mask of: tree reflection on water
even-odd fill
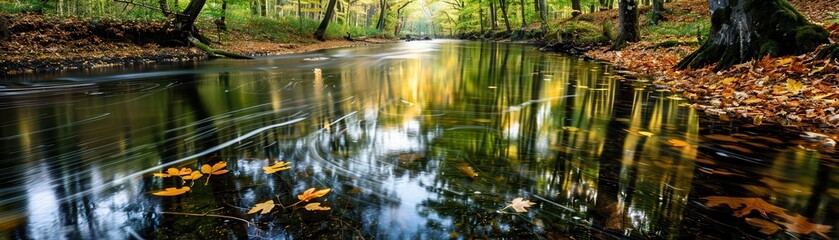
[[[835,156],[830,150],[806,150],[807,141],[793,132],[776,132],[777,126],[758,127],[702,118],[680,98],[650,88],[644,81],[615,76],[607,65],[532,50],[532,46],[481,42],[434,41],[405,43],[384,47],[337,49],[306,55],[287,56],[248,61],[215,61],[198,64],[193,69],[161,70],[153,74],[101,76],[124,80],[98,84],[103,95],[16,96],[3,98],[2,134],[4,181],[13,185],[2,186],[1,229],[11,239],[148,238],[382,238],[386,239],[439,238],[699,238],[766,237],[724,208],[707,208],[702,198],[710,196],[758,197],[819,224],[836,225]],[[189,193],[174,197],[153,197],[149,193],[177,183],[150,175],[167,167],[196,167],[220,161],[227,161],[230,173],[213,177],[205,187],[201,179]],[[325,213],[278,206],[268,214],[244,214],[256,204],[270,200],[287,205],[298,201],[297,195],[310,188],[333,189],[327,196],[313,200],[333,209]],[[538,203],[521,214],[505,207],[517,196]],[[261,168],[282,161],[291,161],[291,170],[268,175]],[[168,215],[162,212],[226,215],[243,221],[203,216]],[[300,60],[312,56],[330,57],[317,63]]]

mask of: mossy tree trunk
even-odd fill
[[[676,67],[681,69],[688,68],[698,68],[716,63],[715,71],[725,69],[735,64],[768,55],[773,56],[795,55],[812,51],[817,48],[820,44],[827,43],[829,34],[823,28],[810,23],[785,0],[708,0],[711,12],[711,25],[709,39],[696,51],[684,58]]]
[[[619,29],[617,39],[611,49],[622,49],[626,46],[627,42],[635,42],[640,41],[639,24],[639,17],[638,2],[635,0],[620,0],[619,5]]]
[[[325,36],[324,38],[325,31],[326,31],[330,21],[334,15],[334,11],[337,0],[329,0],[326,11],[325,15],[319,26],[315,32],[314,35],[315,38],[320,41],[326,41]]]

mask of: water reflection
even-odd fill
[[[702,198],[715,195],[758,197],[817,223],[836,227],[838,189],[834,175],[836,157],[829,149],[807,150],[808,142],[796,133],[777,133],[761,127],[731,128],[732,124],[700,118],[681,98],[650,90],[643,82],[612,75],[608,66],[568,57],[540,53],[525,45],[447,41],[422,41],[379,47],[342,49],[248,61],[213,61],[186,68],[145,73],[117,73],[99,77],[61,76],[65,80],[97,82],[95,93],[3,96],[1,123],[3,153],[0,228],[7,239],[173,238],[381,238],[386,239],[439,238],[693,238],[766,237],[724,208],[707,208]],[[226,160],[231,173],[193,184],[191,193],[175,197],[153,197],[150,192],[186,183],[151,177],[151,173],[167,167],[195,167]],[[285,205],[297,202],[297,195],[311,187],[334,190],[319,202],[333,210],[319,213],[280,207],[265,216],[244,214],[253,205],[270,199]],[[517,196],[538,203],[526,213],[516,213],[506,206]],[[279,161],[292,161],[292,170],[267,176],[261,168]],[[171,213],[208,214],[202,218]],[[217,218],[208,215],[223,215],[242,219]]]

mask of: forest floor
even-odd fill
[[[641,29],[642,41],[629,44],[627,48],[619,51],[609,50],[609,46],[602,45],[584,54],[589,57],[612,63],[617,67],[652,78],[655,86],[671,90],[694,102],[693,107],[712,116],[718,116],[722,120],[737,120],[759,126],[764,122],[771,122],[790,127],[796,127],[809,131],[837,133],[839,124],[839,62],[830,60],[818,60],[814,58],[818,50],[805,55],[773,58],[768,57],[733,66],[727,70],[715,72],[711,66],[700,69],[677,70],[673,68],[682,58],[699,48],[699,32],[707,34],[709,13],[707,0],[682,0],[666,4],[665,22],[652,27],[646,17],[650,7],[641,7]],[[831,42],[839,43],[839,25],[837,19],[838,5],[832,0],[789,0],[809,20],[826,28],[831,34]],[[580,16],[579,20],[602,25],[604,20],[610,20],[613,26],[617,26],[618,11],[614,9]]]
[[[30,13],[5,15],[11,19],[9,29],[12,33],[11,40],[0,40],[0,76],[79,69],[90,69],[121,65],[135,65],[168,62],[185,62],[206,59],[206,54],[199,49],[186,47],[161,47],[152,43],[154,32],[163,27],[163,23],[154,21],[141,23],[129,21],[118,21],[106,19],[86,20]],[[247,32],[232,29],[222,34],[222,38],[218,39],[219,32],[212,28],[212,23],[200,21],[196,24],[207,37],[218,42],[212,47],[251,56],[274,55],[307,52],[323,49],[374,44],[393,41],[385,39],[368,39],[364,41],[330,40],[323,42],[298,36],[285,36],[281,39],[271,36],[275,41],[265,40],[266,36],[253,36]],[[286,43],[277,43],[280,41],[289,41]]]

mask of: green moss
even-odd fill
[[[810,51],[816,48],[820,45],[828,42],[829,33],[824,29],[818,26],[812,24],[808,24],[810,25],[801,26],[795,29],[795,42],[797,45],[797,49],[806,51]]]
[[[771,40],[768,39],[760,43],[760,49],[757,56],[761,56],[768,55],[774,56],[778,54],[779,44],[778,42]]]

